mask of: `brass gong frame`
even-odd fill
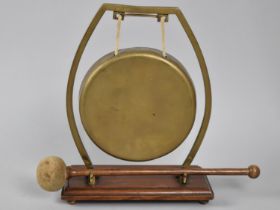
[[[211,88],[209,76],[206,64],[202,52],[198,43],[186,19],[180,9],[176,7],[155,7],[135,6],[116,4],[109,4],[105,3],[100,7],[87,29],[81,41],[74,57],[69,75],[67,87],[66,100],[67,112],[67,116],[70,128],[75,144],[84,163],[87,168],[93,168],[92,162],[84,146],[80,136],[78,130],[75,119],[73,109],[73,91],[76,74],[82,56],[86,46],[96,27],[100,21],[106,11],[111,11],[119,13],[125,16],[127,14],[142,14],[139,16],[150,16],[154,17],[154,15],[160,16],[165,15],[165,16],[170,14],[176,15],[187,36],[191,43],[199,63],[203,79],[204,84],[205,100],[205,106],[203,118],[201,126],[197,136],[193,145],[182,166],[189,166],[193,160],[198,151],[200,147],[206,132],[209,123],[211,112]]]

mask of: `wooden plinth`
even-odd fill
[[[135,200],[142,201],[140,200],[169,201],[197,201],[203,203],[213,199],[214,195],[206,175],[192,175],[188,176],[187,184],[185,186],[178,181],[178,176],[174,175],[144,175],[140,176],[134,175],[129,176],[101,176],[96,179],[96,183],[93,187],[88,184],[88,178],[84,176],[75,177],[69,178],[61,193],[61,198],[71,203],[78,201],[116,201]],[[95,167],[117,169],[120,167],[123,169],[138,168],[143,168],[148,169],[152,167],[161,169],[161,167],[180,168],[180,166],[97,166]],[[80,166],[70,166],[78,170]],[[196,165],[191,167],[197,167]]]

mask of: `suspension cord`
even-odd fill
[[[120,32],[121,26],[122,16],[119,14],[117,14],[117,25],[116,40],[116,44],[114,53],[116,57],[116,55],[118,55],[119,50],[120,36]]]

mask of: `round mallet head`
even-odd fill
[[[54,156],[49,156],[40,161],[38,166],[36,176],[37,174],[37,181],[38,183],[44,190],[49,191],[57,191],[63,187],[67,176],[66,164],[65,163],[61,158]]]

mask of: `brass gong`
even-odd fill
[[[94,64],[85,77],[80,92],[80,104],[79,108],[82,123],[88,135],[97,146],[108,154],[124,160],[139,161],[149,160],[163,156],[175,149],[184,140],[191,130],[195,117],[196,105],[194,88],[190,78],[182,65],[174,58],[166,53],[164,23],[168,21],[168,15],[175,15],[179,21],[191,43],[199,64],[203,80],[205,95],[205,107],[201,124],[192,146],[183,163],[184,167],[190,166],[201,145],[209,123],[211,111],[211,89],[209,77],[205,61],[197,41],[192,31],[180,9],[171,7],[143,7],[113,4],[103,4],[96,14],[85,33],[80,43],[72,64],[68,79],[66,99],[67,116],[72,136],[79,153],[86,167],[90,170],[94,167],[80,136],[73,110],[73,94],[75,79],[79,63],[90,38],[106,11],[113,11],[113,19],[117,19],[116,44],[114,53],[109,53]],[[162,53],[157,50],[145,48],[138,48],[119,50],[120,27],[123,20],[128,16],[147,17],[156,18],[160,23],[162,38]]]
[[[112,4],[103,4],[94,17],[81,41],[72,63],[67,86],[66,103],[69,126],[75,143],[84,163],[83,165],[73,165],[67,166],[61,158],[53,156],[45,158],[40,162],[36,172],[39,185],[46,190],[53,191],[62,188],[61,198],[72,204],[78,201],[150,200],[179,201],[198,201],[204,203],[212,199],[214,195],[206,175],[246,175],[252,178],[257,178],[261,172],[257,165],[252,165],[246,168],[202,168],[191,164],[202,142],[208,126],[211,110],[211,87],[207,68],[202,52],[194,35],[188,23],[180,9],[173,7],[148,7]],[[182,165],[97,165],[92,162],[84,146],[77,127],[73,109],[73,89],[76,75],[81,57],[94,30],[106,11],[113,11],[113,18],[117,20],[116,46],[115,51],[104,56],[93,65],[85,76],[80,89],[79,108],[81,120],[87,134],[96,145],[105,152],[120,159],[135,161],[144,161],[158,158],[172,151],[182,143],[191,130],[195,119],[196,109],[196,97],[193,83],[186,70],[180,62],[166,52],[165,42],[164,23],[168,21],[168,15],[176,15],[192,46],[199,63],[204,86],[205,100],[205,106],[201,125],[193,144]],[[157,18],[161,25],[162,37],[162,51],[149,48],[134,48],[119,50],[119,35],[121,22],[128,16],[147,17]]]
[[[154,159],[162,156],[172,151],[182,143],[192,128],[195,119],[196,105],[195,91],[192,81],[184,67],[180,62],[170,55],[163,57],[162,52],[156,49],[144,48],[132,48],[122,50],[115,56],[113,52],[104,56],[100,59],[90,68],[83,81],[80,91],[80,114],[83,125],[87,133],[93,142],[105,152],[118,158],[133,161],[142,161]]]

